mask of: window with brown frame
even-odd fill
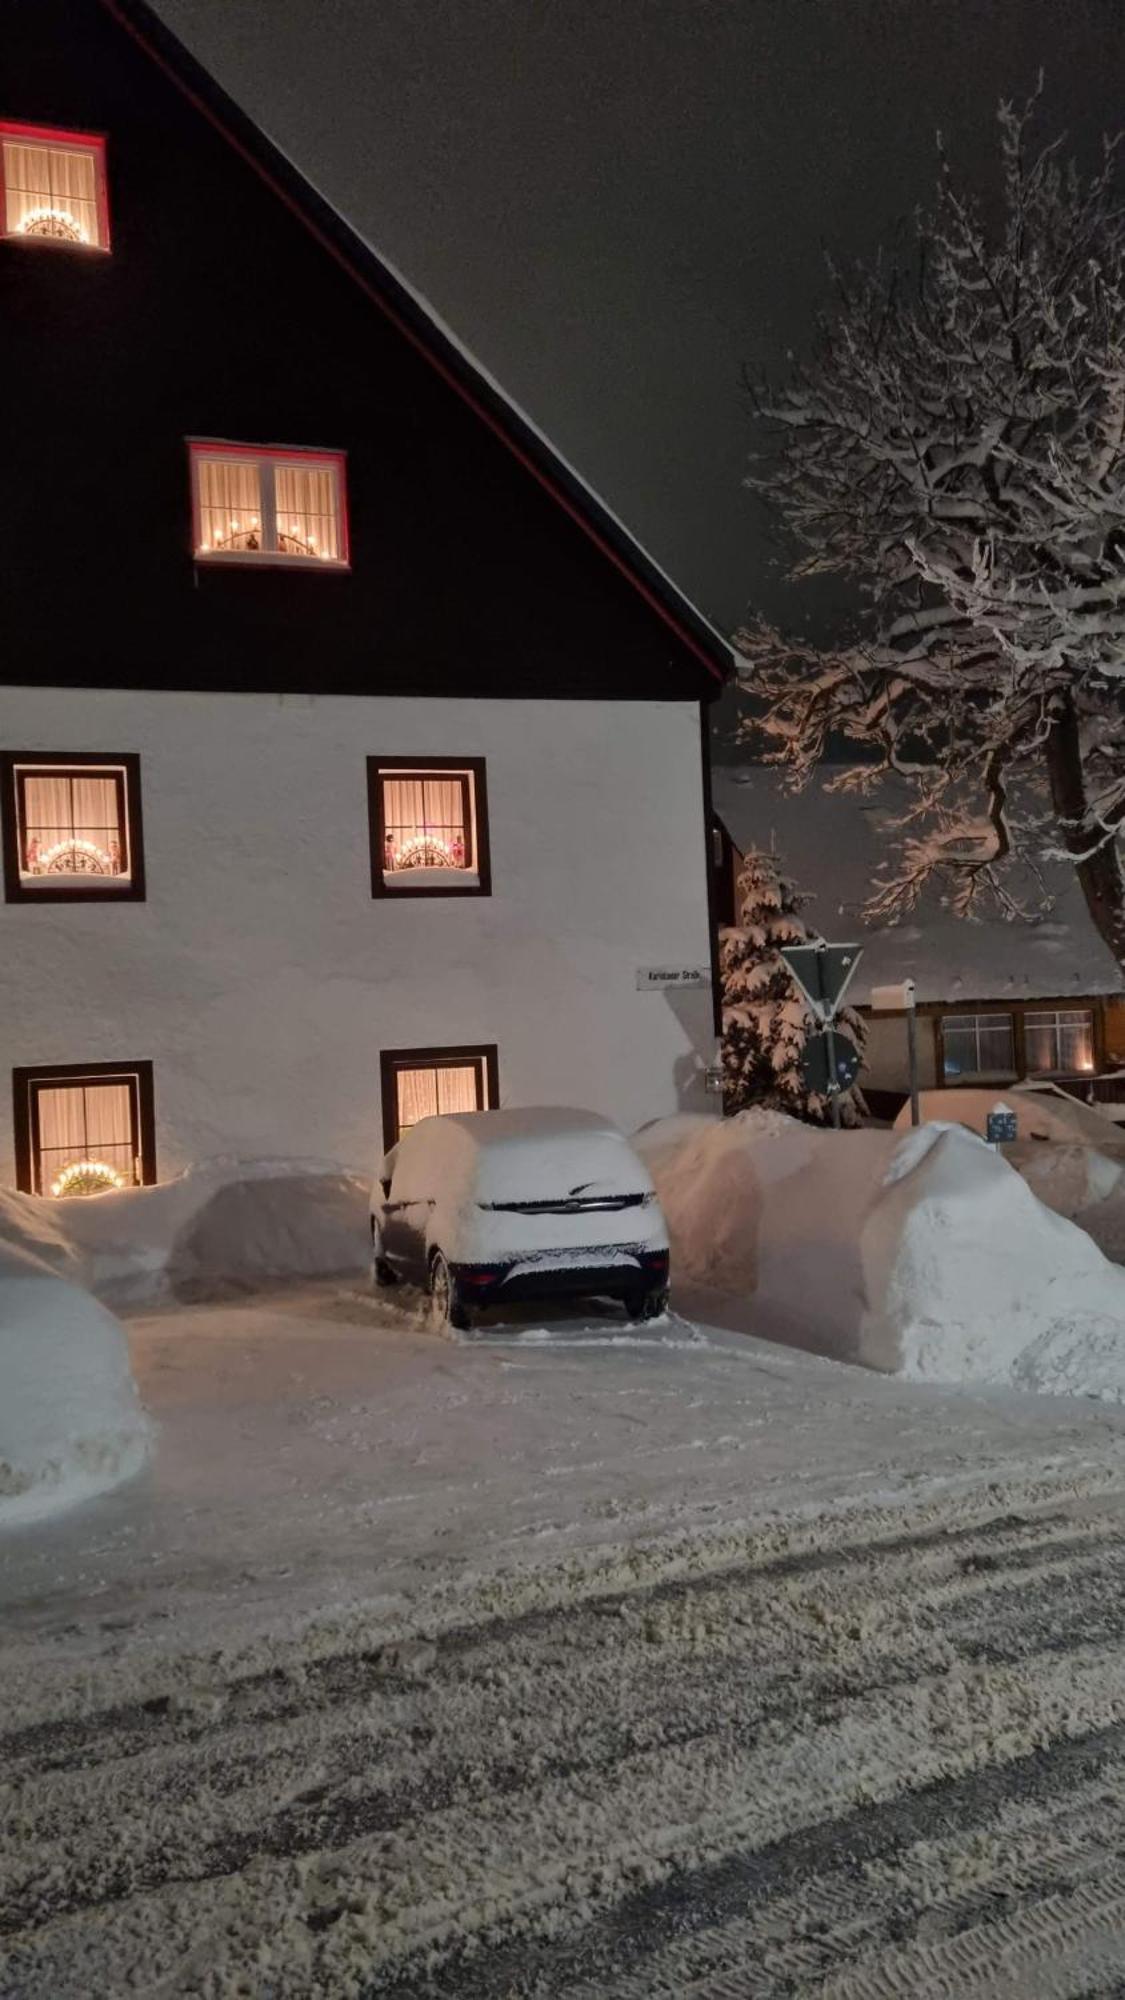
[[[5,753],[0,759],[0,778],[6,900],[143,899],[145,891],[141,818],[139,757],[134,753]]]
[[[237,444],[224,441],[190,440],[194,549],[196,562],[345,570],[350,566],[344,456],[343,452]]]
[[[368,782],[372,891],[373,896],[414,896],[489,895],[491,890],[484,759],[368,757]]]
[[[0,122],[0,237],[66,249],[109,250],[109,234],[104,140],[101,136],[16,123]]]
[[[495,1108],[498,1102],[498,1052],[496,1044],[383,1051],[380,1057],[384,1147],[389,1152],[407,1130],[427,1116]]]
[[[156,1181],[152,1062],[51,1066],[16,1069],[13,1073],[17,1182],[20,1191],[55,1198],[95,1194]]]
[[[976,1082],[996,1082],[1026,1077],[1070,1077],[1095,1074],[1102,1056],[1100,1018],[1095,1006],[1016,1002],[1005,1008],[979,1007],[971,1012],[938,1011],[934,1017],[938,1081],[945,1086]]]

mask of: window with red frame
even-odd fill
[[[277,564],[342,568],[349,563],[343,454],[195,441],[190,444],[192,480],[194,549],[197,561]]]
[[[6,238],[50,243],[67,247],[109,250],[109,236],[105,165],[105,143],[102,137],[19,124],[0,123],[0,232]]]

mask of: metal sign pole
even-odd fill
[[[836,1044],[834,1030],[834,1015],[829,1014],[825,1023],[826,1044],[829,1074],[829,1083],[831,1118],[833,1128],[839,1130],[841,1126],[840,1092],[836,1064]]]
[[[920,1109],[917,1044],[916,1015],[914,1005],[910,1004],[907,1014],[908,1051],[909,1079],[912,1127],[918,1127],[920,1123]]]

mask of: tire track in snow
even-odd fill
[[[204,1991],[216,1967],[272,1994],[594,1996],[795,1994],[838,1978],[838,1995],[959,1991],[957,1978],[984,1979],[990,1953],[1058,1960],[1059,1995],[1098,1985],[1121,1946],[1116,1884],[1084,1881],[1110,1832],[1125,1848],[1125,1824],[1105,1804],[1075,1821],[1075,1795],[1113,1793],[1125,1761],[1125,1553],[1116,1522],[1083,1508],[942,1526],[684,1575],[547,1609],[462,1620],[439,1635],[433,1660],[396,1672],[393,1654],[352,1649],[218,1685],[194,1714],[141,1702],[9,1734],[5,1752],[7,1826],[19,1834],[27,1866],[7,1871],[8,1952],[0,1989],[33,2000],[99,1992],[99,1967],[144,1968],[179,1992]],[[1016,1812],[1040,1814],[1040,1879],[1005,1874],[1004,1854],[964,1883],[958,1861]],[[920,1850],[948,1848],[927,1908],[910,1903]]]

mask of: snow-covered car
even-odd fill
[[[622,1134],[607,1120],[589,1112],[549,1107],[441,1115],[424,1119],[408,1131],[383,1161],[371,1197],[372,1273],[376,1287],[408,1281],[429,1289],[438,1318],[464,1329],[476,1310],[559,1295],[608,1297],[622,1301],[633,1319],[655,1319],[668,1303],[669,1251],[665,1221],[648,1171]]]

